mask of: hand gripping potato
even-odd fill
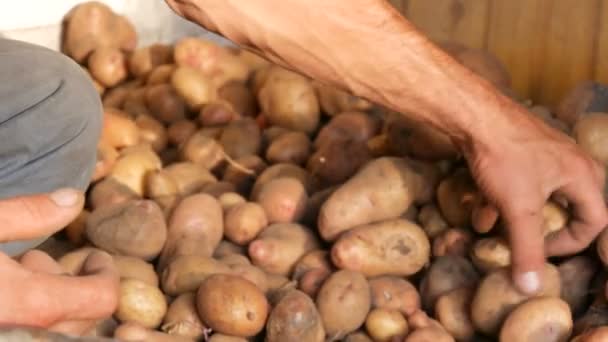
[[[142,78],[148,75],[157,67],[166,64],[170,64],[173,60],[173,50],[171,46],[160,44],[154,44],[152,45],[140,48],[134,51],[130,57],[129,62],[129,68],[131,72],[135,77]]]
[[[446,293],[438,297],[435,307],[435,316],[448,333],[454,337],[457,341],[470,341],[473,337],[475,333],[475,328],[471,319],[470,306],[475,291],[475,287],[460,287]]]
[[[162,166],[161,160],[148,144],[134,147],[127,151],[123,150],[123,154],[119,157],[110,173],[108,177],[128,187],[139,196],[143,196],[145,188],[146,178],[147,173],[151,171],[160,170]]]
[[[93,211],[87,219],[86,232],[88,240],[98,247],[111,253],[137,257],[148,260],[155,258],[162,251],[167,235],[167,229],[162,211],[154,201],[130,201],[123,203],[102,207]]]
[[[125,80],[128,76],[128,72],[126,64],[126,59],[122,51],[117,48],[108,48],[100,47],[91,54],[88,60],[88,67],[91,74],[95,80],[99,82],[105,87],[113,87]]]
[[[317,295],[316,300],[317,307],[322,319],[325,330],[329,340],[340,340],[347,334],[356,330],[362,326],[371,307],[370,287],[364,276],[360,273],[347,270],[341,270],[329,276],[322,285]]]
[[[510,269],[506,268],[502,268],[494,271],[485,276],[480,283],[478,288],[475,294],[471,305],[473,322],[478,331],[491,336],[497,334],[506,317],[514,310],[516,306],[531,297],[521,293],[517,290],[512,282]],[[542,277],[543,289],[533,297],[547,296],[552,297],[559,297],[561,289],[559,273],[556,267],[550,264],[546,264]]]
[[[139,258],[129,256],[115,255],[114,254],[113,259],[120,275],[121,279],[136,279],[155,287],[159,287],[159,281],[158,276],[154,270],[153,265]]]
[[[150,86],[145,89],[145,102],[151,113],[155,118],[166,124],[170,124],[177,121],[185,119],[186,115],[186,105],[184,101],[173,88],[170,84],[159,84]]]
[[[320,105],[324,113],[331,116],[335,116],[341,113],[351,111],[366,111],[372,108],[372,104],[366,100],[355,96],[343,90],[319,82],[315,82],[314,84],[317,95],[319,99]]]
[[[309,229],[303,226],[296,224],[286,223],[288,224],[274,224],[269,226],[261,232],[255,240],[251,242],[248,248],[248,252],[253,264],[259,267],[263,270],[269,273],[283,275],[289,275],[292,271],[299,259],[312,250],[318,249],[319,243],[313,232]]]
[[[288,132],[274,139],[266,151],[266,160],[273,164],[280,163],[290,163],[298,165],[304,164],[308,158],[311,152],[311,143],[309,137],[305,134],[301,132]]]
[[[171,335],[181,336],[186,338],[199,339],[203,338],[207,332],[207,328],[202,322],[199,317],[196,306],[196,298],[194,293],[186,293],[179,296],[172,301],[169,306],[161,327],[162,331]]]
[[[446,256],[435,259],[426,273],[420,285],[420,292],[422,299],[423,308],[430,310],[434,308],[437,299],[442,295],[457,288],[475,285],[479,279],[477,272],[469,260],[463,257],[455,256]]]
[[[309,342],[325,342],[325,331],[323,325],[322,319],[313,301],[305,294],[296,290],[288,290],[278,301],[274,306],[268,318],[266,325],[266,342],[304,341]]]
[[[197,292],[197,308],[202,321],[213,330],[228,335],[244,337],[256,336],[263,328],[267,318],[270,306],[262,291],[249,281],[237,276],[227,275],[213,275],[206,279],[201,285]]]
[[[168,226],[167,241],[164,247],[158,263],[159,269],[162,269],[171,259],[181,255],[185,255],[194,254],[207,257],[211,256],[213,252],[220,242],[223,235],[223,212],[217,200],[209,195],[205,194],[197,194],[185,198],[179,203],[172,213]]]
[[[415,224],[403,219],[396,219],[370,224],[358,227],[344,233],[333,246],[331,250],[332,261],[337,267],[361,272],[367,277],[384,275],[407,276],[417,273],[429,262],[430,254],[430,243],[421,228]]]
[[[295,131],[301,131],[308,134],[312,133],[316,130],[320,120],[320,113],[318,101],[313,87],[308,79],[300,75],[277,66],[272,66],[269,71],[266,79],[258,94],[258,98],[262,111],[266,116],[270,124],[283,127]]]
[[[118,307],[115,313],[115,317],[123,323],[132,322],[147,328],[155,328],[160,325],[167,309],[167,305],[165,297],[158,287],[152,286],[142,281],[134,279],[126,279],[121,281],[119,301]]]
[[[540,341],[553,342],[567,342],[572,332],[573,323],[570,309],[567,303],[558,298],[544,297],[532,298],[516,307],[508,316],[502,326],[500,333],[500,341],[536,342]]]
[[[246,245],[256,237],[268,224],[268,220],[263,207],[256,203],[250,202],[237,204],[229,209],[225,212],[225,220],[224,233],[227,239],[240,245]]]
[[[308,196],[302,183],[294,178],[277,178],[266,183],[260,190],[256,197],[253,198],[264,210],[269,223],[284,223],[297,222],[301,220],[305,213],[308,200]]]
[[[397,340],[400,340],[408,334],[408,324],[403,315],[399,311],[383,309],[373,309],[368,315],[365,322],[365,326],[368,333],[373,339],[374,341],[383,342],[388,342]]]
[[[416,288],[409,281],[399,277],[393,276],[383,276],[369,279],[372,298],[372,307],[377,308],[398,311],[405,315],[409,315],[420,309],[421,303],[420,296]]]
[[[573,134],[578,144],[597,161],[606,167],[608,167],[608,150],[606,147],[608,144],[608,113],[589,113],[576,122],[573,130]]]
[[[412,203],[429,199],[434,185],[435,171],[425,165],[407,161],[399,158],[384,157],[371,161],[366,165],[349,180],[336,190],[322,206],[318,220],[318,228],[321,236],[328,241],[334,241],[341,233],[354,227],[370,223],[398,217],[408,209]]]
[[[161,271],[161,286],[164,292],[171,296],[176,296],[185,293],[196,291],[204,280],[215,274],[230,274],[231,270],[226,264],[214,259],[210,257],[194,254],[182,254],[171,259],[169,263]]]

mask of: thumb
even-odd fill
[[[2,229],[0,229],[0,241],[3,242],[21,240],[26,240],[51,235],[64,227],[74,220],[81,211],[84,205],[84,196],[82,192],[74,189],[61,189],[51,193],[26,196],[22,196],[11,198],[0,201],[0,221],[2,224]]]
[[[543,220],[539,210],[533,213],[527,212],[505,215],[505,219],[508,231],[512,254],[512,265],[513,279],[518,290],[524,294],[530,295],[535,294],[542,289],[542,275],[544,271],[545,263],[544,240],[541,230]]]

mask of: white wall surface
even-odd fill
[[[74,6],[80,3],[87,2],[86,0],[0,0],[0,36],[13,39],[22,40],[56,49],[60,46],[61,21],[65,14]],[[128,17],[135,24],[139,38],[139,44],[144,46],[157,42],[170,43],[181,37],[197,35],[203,36],[226,44],[226,41],[205,31],[198,26],[186,21],[172,12],[163,0],[97,0],[108,5],[115,11]]]

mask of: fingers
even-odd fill
[[[601,191],[595,186],[594,182],[587,181],[565,186],[560,191],[569,201],[572,205],[574,209],[571,221],[566,229],[563,229],[547,239],[546,251],[549,256],[558,256],[576,253],[588,246],[593,240],[605,227],[608,222],[608,215],[605,203]]]
[[[64,227],[75,219],[83,208],[84,202],[84,197],[82,193],[76,190],[68,189],[62,189],[49,194],[44,194],[11,198],[0,201],[0,223],[2,227],[0,230],[0,241],[4,242],[9,241],[24,240],[51,235]]]
[[[545,257],[543,245],[544,241],[541,230],[543,220],[540,208],[536,210],[528,210],[506,211],[504,217],[509,233],[509,239],[512,251],[512,267],[513,277],[515,284],[520,291],[525,294],[536,294],[541,288],[541,275],[544,269],[545,261]]]

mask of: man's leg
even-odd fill
[[[78,65],[63,55],[45,48],[21,42],[0,39],[0,124],[0,199],[21,195],[50,192],[59,188],[70,187],[85,190],[89,182],[96,160],[96,146],[100,134],[102,119],[100,99],[88,77]],[[14,256],[43,242],[47,237],[31,241],[19,241],[0,244],[0,251]]]

